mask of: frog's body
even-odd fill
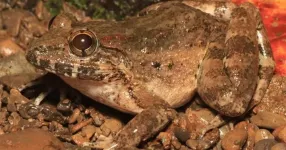
[[[68,22],[65,26],[55,27],[41,38],[33,42],[27,55],[27,59],[34,65],[58,75],[69,84],[84,94],[100,102],[125,112],[138,113],[147,107],[159,103],[166,102],[173,107],[178,107],[188,102],[197,91],[205,102],[222,114],[230,116],[238,116],[245,112],[251,101],[256,88],[262,86],[262,93],[257,94],[259,98],[263,96],[272,74],[274,64],[261,62],[272,61],[271,52],[267,51],[264,61],[260,59],[260,64],[264,70],[259,72],[259,55],[256,32],[257,21],[251,23],[245,22],[255,18],[247,17],[243,18],[241,12],[247,13],[243,10],[237,10],[237,19],[230,23],[194,8],[178,2],[166,2],[138,17],[133,17],[120,22],[108,21],[94,21],[86,23],[80,23]],[[71,48],[71,39],[82,32],[88,32],[94,35],[93,48],[91,53],[74,54]],[[242,18],[246,20],[238,27],[236,21]],[[266,77],[258,78],[259,73]],[[97,39],[100,45],[95,45]]]

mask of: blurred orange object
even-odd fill
[[[267,32],[271,45],[273,51],[273,55],[276,63],[276,73],[281,75],[286,76],[286,0],[231,0],[234,2],[238,4],[240,4],[247,1],[252,3],[256,5],[259,9],[265,25]]]

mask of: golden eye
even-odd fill
[[[79,31],[72,33],[72,35],[69,40],[70,49],[73,54],[77,56],[84,57],[89,56],[94,53],[97,49],[98,45],[98,41],[96,37],[91,31],[85,30],[79,30]]]

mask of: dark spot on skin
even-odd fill
[[[50,60],[45,60],[41,59],[40,62],[40,66],[44,68],[50,68]]]
[[[274,68],[272,67],[261,67],[260,73],[259,76],[261,79],[266,79],[267,80],[272,78],[273,74],[273,72]]]
[[[34,52],[34,50],[31,50],[27,52],[26,59],[31,63],[35,65],[37,65],[37,61],[36,56]]]
[[[2,29],[6,30],[7,28],[8,27],[4,24],[2,27]]]
[[[61,75],[67,74],[69,76],[73,75],[72,74],[72,70],[73,66],[68,64],[58,63],[55,64],[55,69],[58,74],[63,74]]]
[[[83,79],[91,79],[97,81],[102,81],[108,74],[101,73],[97,73],[98,69],[99,71],[98,66],[94,65],[93,67],[89,67],[83,66],[79,67],[78,72],[78,78]]]
[[[224,50],[220,49],[216,46],[212,46],[214,47],[210,47],[207,52],[206,57],[208,59],[218,59],[222,60],[224,57]]]
[[[248,15],[246,10],[244,8],[238,7],[234,9],[231,15],[236,17],[237,18],[246,18],[244,17]]]
[[[157,68],[155,69],[159,69],[161,66],[161,64],[160,63],[155,61],[156,62],[151,62],[152,67]]]
[[[128,87],[128,90],[129,96],[136,100],[138,98],[134,95],[133,88],[132,87]]]
[[[255,52],[256,47],[254,43],[255,42],[253,42],[246,36],[235,36],[231,38],[227,41],[226,47],[229,51],[228,54],[234,54],[234,52],[238,52],[238,53],[246,55],[247,54],[255,54],[256,50]]]
[[[173,62],[172,62],[168,64],[168,69],[171,70],[173,68],[174,64]]]

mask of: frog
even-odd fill
[[[177,108],[189,102],[196,93],[201,97],[205,104],[223,116],[235,117],[243,115],[260,101],[266,91],[273,74],[275,64],[273,60],[271,49],[259,11],[252,3],[244,3],[238,6],[230,2],[182,1],[169,1],[155,4],[141,11],[137,16],[129,17],[121,21],[105,20],[94,20],[86,22],[78,22],[69,14],[61,14],[54,18],[48,32],[30,44],[26,56],[27,60],[36,67],[55,74],[61,78],[72,87],[94,100],[126,113],[137,114],[150,107],[159,104],[166,104],[170,107]]]

